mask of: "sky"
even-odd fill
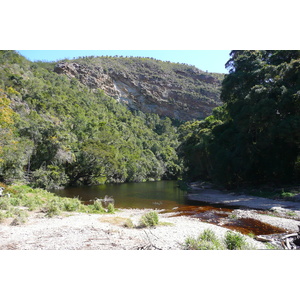
[[[72,59],[81,56],[103,56],[107,55],[112,56],[116,55],[129,56],[153,57],[160,60],[190,64],[204,71],[220,73],[228,73],[225,67],[225,65],[229,58],[229,54],[231,50],[18,50],[19,53],[32,61],[55,61],[67,58]]]

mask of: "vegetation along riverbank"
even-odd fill
[[[255,234],[247,232],[242,233],[235,230],[231,230],[229,225],[232,220],[247,218],[253,218],[282,229],[282,233],[296,232],[300,217],[300,211],[274,209],[263,215],[255,210],[243,210],[235,209],[218,223],[214,223],[189,216],[182,215],[175,210],[171,211],[147,209],[116,209],[112,206],[103,205],[99,200],[90,205],[83,205],[78,199],[58,197],[41,189],[33,189],[27,186],[5,186],[5,193],[11,193],[10,197],[0,197],[0,211],[1,215],[0,232],[0,249],[62,249],[91,249],[120,250],[124,249],[133,250],[154,250],[215,249],[284,249],[274,241],[262,242],[257,240]],[[207,234],[211,237],[204,238]]]
[[[212,229],[219,238],[223,238],[228,230],[184,216],[175,217],[173,213],[161,214],[159,210],[140,209],[104,210],[102,206],[97,204],[87,206],[81,205],[77,199],[61,198],[39,189],[33,189],[26,186],[15,186],[6,188],[13,195],[9,198],[1,197],[1,202],[0,249],[120,249],[142,250],[153,249],[184,249],[190,246],[185,241],[193,236],[197,237],[203,230]],[[266,248],[261,244],[246,235],[244,246],[250,248]]]
[[[106,229],[116,237],[126,235],[133,243],[123,248],[160,249],[196,248],[233,249],[249,248],[242,241],[239,247],[229,246],[229,240],[240,239],[225,232],[231,229],[228,219],[244,219],[248,213],[259,221],[277,223],[279,227],[296,232],[299,219],[299,190],[280,189],[285,186],[299,186],[300,172],[300,50],[233,50],[227,63],[228,75],[205,72],[189,65],[162,61],[151,58],[115,57],[83,57],[55,62],[31,62],[17,52],[0,50],[0,177],[2,198],[0,196],[1,242],[4,248],[8,247],[6,241],[19,232],[35,240],[32,247],[38,247],[37,241],[30,232],[35,226],[55,224],[78,232],[86,229],[70,228],[67,220],[77,222],[82,218],[88,222],[88,231],[95,227],[102,236]],[[211,222],[179,215],[175,212],[159,211],[159,217],[168,219],[162,222],[174,222],[175,227],[159,224],[148,229],[137,228],[137,223],[131,228],[112,223],[130,212],[116,210],[112,203],[104,207],[100,200],[85,206],[77,199],[59,197],[44,191],[62,187],[96,185],[107,183],[140,182],[183,179],[187,182],[207,180],[227,193],[211,189],[189,195],[190,201],[215,202],[218,206],[231,205],[233,212],[215,225]],[[256,191],[264,186],[269,186],[284,199],[267,200],[264,193],[252,196],[232,194],[232,190]],[[10,240],[12,247],[30,248],[19,235],[19,240]],[[209,231],[202,233],[198,230],[212,228],[225,234],[217,237]],[[141,240],[141,232],[149,243],[138,246],[136,235]],[[122,248],[121,243],[111,239],[108,247]],[[171,240],[160,235],[161,231],[170,233]],[[153,243],[154,236],[167,242]],[[90,247],[81,242],[74,248]],[[248,236],[254,244],[267,247]],[[101,241],[97,246],[90,242],[91,247],[101,248]],[[286,241],[285,247],[295,249]],[[46,248],[45,243],[41,242],[41,249]],[[56,247],[63,249],[68,243]],[[190,234],[196,234],[187,242]]]

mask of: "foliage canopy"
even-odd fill
[[[143,181],[176,178],[181,170],[180,163],[176,151],[178,145],[177,130],[169,118],[161,118],[154,114],[145,114],[139,111],[130,111],[122,104],[104,94],[102,90],[98,89],[92,91],[78,80],[53,72],[55,63],[35,62],[30,62],[14,51],[0,51],[0,80],[1,96],[0,104],[1,108],[0,121],[1,130],[0,147],[0,181],[9,182],[16,179],[26,180],[30,179],[35,187],[53,188],[63,185],[97,184],[107,182]]]
[[[258,51],[232,51],[230,60],[226,63],[230,73],[223,79],[221,97],[224,105],[216,109],[211,116],[200,122],[184,124],[181,129],[182,143],[181,148],[181,155],[184,159],[187,176],[193,179],[204,178],[231,187],[247,184],[259,185],[265,183],[285,183],[293,181],[299,181],[300,167],[299,145],[300,141],[300,51],[282,51],[278,50]]]

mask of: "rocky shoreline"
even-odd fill
[[[247,195],[225,192],[209,188],[208,189],[192,188],[191,192],[188,195],[188,199],[190,200],[209,203],[212,204],[218,204],[225,205],[229,207],[240,207],[254,209],[258,209],[269,210],[275,207],[280,207],[284,209],[288,209],[300,211],[300,201],[289,201],[277,199],[277,200],[259,197]]]
[[[22,225],[12,226],[8,223],[0,225],[0,249],[3,250],[181,250],[186,237],[197,236],[204,230],[209,228],[213,230],[218,237],[223,237],[228,229],[185,216],[175,216],[171,213],[163,214],[159,214],[160,221],[164,224],[151,228],[129,228],[124,226],[125,219],[130,218],[135,225],[142,215],[149,211],[145,209],[121,209],[114,214],[106,215],[78,213],[67,213],[63,216],[56,216],[52,218],[48,218],[37,212],[31,214],[28,219],[28,222]],[[264,244],[246,236],[247,242],[257,249],[266,249]]]
[[[270,199],[231,194],[209,189],[195,189],[187,196],[190,200],[213,204],[225,204],[233,208],[223,215],[222,219],[214,220],[218,209],[205,212],[212,215],[212,220],[201,218],[199,213],[184,215],[174,208],[172,211],[158,210],[160,225],[153,227],[139,228],[138,223],[142,215],[152,210],[146,209],[119,209],[113,214],[96,214],[73,212],[64,212],[60,215],[50,218],[42,211],[30,211],[24,207],[19,209],[27,210],[28,218],[24,224],[14,224],[12,219],[8,218],[0,224],[0,250],[182,250],[185,240],[189,237],[196,237],[206,229],[212,229],[219,238],[223,238],[227,230],[235,230],[231,223],[248,220],[258,220],[260,226],[267,224],[281,229],[280,233],[286,234],[298,231],[300,223],[300,202],[274,201]],[[248,244],[254,249],[269,249],[268,244],[257,239],[257,234],[249,234],[242,232]]]
[[[222,191],[213,189],[210,184],[201,184],[197,182],[190,184],[189,188],[188,199],[204,205],[218,205],[232,209],[229,218],[224,218],[216,224],[229,228],[234,228],[238,226],[230,224],[232,223],[238,224],[249,223],[253,226],[257,226],[257,228],[250,228],[254,231],[274,230],[278,233],[258,235],[254,238],[261,241],[269,242],[278,249],[291,249],[282,243],[282,238],[293,233],[297,233],[297,239],[299,239],[300,217],[300,201],[294,200],[272,199]],[[295,249],[300,249],[300,245],[293,245]],[[246,231],[242,228],[241,226],[242,231]],[[298,244],[300,241],[296,240]],[[234,219],[233,221],[229,219]]]
[[[187,216],[176,216],[176,213],[163,213],[160,210],[159,219],[162,224],[153,228],[131,228],[125,227],[126,220],[130,219],[134,225],[138,224],[138,221],[142,215],[150,211],[145,209],[122,209],[113,214],[105,214],[65,213],[64,215],[48,218],[39,212],[32,212],[25,224],[13,226],[9,223],[8,219],[6,223],[0,225],[0,249],[3,250],[179,250],[183,249],[184,240],[188,237],[197,237],[204,229],[212,229],[220,239],[229,230],[220,226],[203,222],[196,218],[192,218]],[[286,219],[281,217],[277,217],[257,214],[252,211],[246,211],[238,210],[239,217],[253,217],[274,224],[288,231],[293,231],[300,222],[296,220]],[[267,249],[266,244],[255,239],[245,234],[248,243],[255,249]]]

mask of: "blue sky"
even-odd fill
[[[185,63],[195,66],[201,70],[211,72],[226,73],[225,64],[228,61],[230,50],[18,50],[19,53],[32,61],[42,60],[43,61],[55,61],[66,58],[72,59],[79,56],[92,56],[90,55],[99,56],[108,55],[115,56],[113,55],[132,56],[151,57],[165,61]]]

